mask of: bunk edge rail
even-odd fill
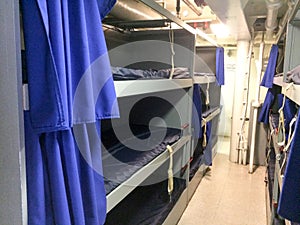
[[[202,127],[208,122],[215,118],[219,113],[220,115],[221,109],[220,107],[216,107],[208,116],[202,119]]]
[[[286,95],[289,99],[293,101],[298,105],[300,105],[300,85],[294,84],[293,83],[290,88],[289,85],[292,83],[288,83],[284,82],[284,78],[281,76],[277,77],[274,77],[273,83],[278,86],[282,87],[282,94]]]
[[[208,77],[204,76],[194,76],[193,78],[194,84],[203,84],[210,83],[214,83],[216,80],[215,76],[206,76]]]
[[[150,162],[150,163],[143,167],[131,176],[131,177],[121,184],[110,193],[106,196],[107,200],[107,213],[111,210],[122,200],[140,184],[166,161],[169,159],[169,153],[167,149],[165,151]],[[183,137],[175,143],[172,146],[173,152],[174,150],[173,155],[175,153],[187,143],[190,141],[191,137],[190,135]]]
[[[192,87],[193,82],[192,79],[157,79],[155,80],[148,80],[118,81],[114,81],[117,97],[123,97],[136,95],[143,94],[158,92],[163,91],[168,91],[186,88]]]
[[[293,101],[298,105],[300,105],[300,85],[293,84],[290,88],[287,89],[287,88],[289,84],[290,83],[283,83],[282,89],[282,93],[286,95],[287,97]]]

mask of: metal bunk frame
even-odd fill
[[[1,131],[1,159],[10,159],[1,161],[1,179],[0,184],[2,204],[1,205],[1,222],[4,224],[27,224],[26,180],[24,139],[22,95],[21,56],[21,49],[19,15],[19,0],[12,1],[5,0],[0,2],[0,27],[2,31],[0,35],[0,45],[1,49],[6,49],[6,51],[1,51],[0,58],[1,64],[0,68],[1,89],[1,104],[6,107],[1,107],[2,122],[0,127]],[[173,90],[177,88],[190,88],[189,94],[192,95],[192,79],[179,80],[139,81],[142,83],[147,82],[147,90],[140,87],[134,87],[135,84],[116,82],[116,89],[119,97],[163,91]],[[216,42],[199,30],[191,27],[151,0],[142,0],[140,1],[149,6],[164,16],[177,24],[195,36],[199,36],[215,46],[219,46]],[[166,220],[164,224],[174,224],[179,218],[188,203],[187,190],[185,190],[178,202]],[[190,136],[187,136],[175,144],[177,149],[186,144],[186,148],[190,148]],[[161,161],[166,160],[167,156],[163,154],[157,160]],[[128,84],[132,89],[128,92],[127,88]],[[189,112],[191,112],[191,105],[189,102]],[[202,83],[206,83],[206,81],[195,81]]]
[[[175,90],[178,89],[187,89],[187,95],[189,95],[189,102],[180,105],[184,111],[188,106],[189,124],[191,122],[193,83],[203,84],[212,83],[216,81],[215,77],[205,77],[193,76],[194,64],[196,63],[194,57],[186,57],[192,62],[185,62],[190,70],[192,75],[192,79],[173,79],[145,80],[123,81],[115,81],[115,85],[118,98],[129,97],[139,95],[151,95],[152,93],[156,93]],[[182,193],[180,198],[166,219],[164,224],[176,224],[205,173],[208,167],[209,166],[201,165],[194,179],[190,181],[188,180],[188,176],[186,176],[187,187]],[[108,204],[108,211],[112,210],[112,209],[135,188],[130,185],[125,184],[132,181],[130,180],[126,181],[113,191],[107,196]],[[157,3],[148,0],[141,2],[146,2],[154,9],[172,21],[183,27],[192,38],[195,44],[196,39],[195,30],[187,25],[157,4]],[[180,147],[185,148],[180,150],[182,153],[183,161],[184,159],[187,163],[190,156],[192,146],[191,139],[191,128],[189,127],[188,134],[183,136],[179,142],[181,142],[180,146],[175,149],[178,151]],[[139,183],[153,172],[152,163],[149,163],[132,176],[132,180],[138,180],[137,185]],[[124,64],[122,61],[122,55],[124,52],[117,54],[113,48],[111,52],[113,55],[112,60],[112,65],[117,66],[121,65],[114,65],[114,60],[120,64]],[[217,116],[220,112],[220,108],[211,114],[207,120],[211,120]],[[165,162],[169,158],[164,152],[158,159],[163,158]],[[158,163],[155,167],[156,170],[162,164]],[[193,50],[193,54],[195,54],[196,49],[194,44]],[[189,164],[186,173],[189,174]],[[142,33],[146,31],[138,31],[136,33]],[[176,32],[181,32],[179,31],[174,31],[176,36]],[[167,34],[166,30],[163,35]],[[156,31],[152,31],[154,35]]]
[[[300,86],[294,84],[287,89],[289,84],[285,82],[287,72],[299,65],[299,51],[297,51],[298,47],[300,46],[300,42],[296,39],[300,34],[300,13],[299,8],[300,2],[297,0],[297,6],[294,12],[291,14],[291,18],[289,18],[287,26],[286,44],[285,55],[285,59],[283,72],[284,76],[275,77],[273,83],[283,88],[281,91],[287,97],[298,105],[300,105]],[[278,193],[280,193],[282,186],[282,180],[283,178],[280,173],[280,166],[278,160],[276,160],[274,177],[273,194],[272,192],[273,200],[276,203],[278,200]],[[267,215],[269,224],[272,225],[274,221],[274,217],[276,213],[273,206],[270,210],[267,204],[267,213],[269,212],[271,214]],[[280,154],[279,149],[277,143],[277,138],[274,134],[272,135],[274,150],[275,148],[275,155]],[[285,224],[292,224],[289,220],[285,219]],[[266,189],[266,195],[268,195],[268,189]]]
[[[21,49],[19,15],[19,0],[12,1],[8,0],[4,0],[0,2],[0,30],[1,28],[0,39],[0,90],[1,95],[0,102],[1,105],[0,110],[1,120],[0,131],[1,135],[0,140],[0,157],[1,161],[0,166],[0,197],[1,199],[0,214],[2,224],[27,224],[27,207],[25,163],[23,117],[22,94],[21,58]]]

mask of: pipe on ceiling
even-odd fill
[[[284,32],[284,30],[289,20],[295,6],[296,5],[299,5],[299,0],[298,0],[297,4],[293,0],[289,0],[288,3],[288,8],[285,14],[281,20],[279,24],[279,30],[276,35],[276,38],[275,43],[278,43],[281,37]]]
[[[279,9],[282,5],[282,0],[266,0],[267,12],[267,16],[265,24],[266,32],[266,39],[268,39],[268,40],[273,38],[273,34],[278,25],[277,21],[278,11]]]
[[[124,20],[130,21],[137,20],[145,20],[162,19],[162,16],[141,2],[136,1],[132,0],[118,0],[113,8],[110,13],[113,16],[119,19]]]

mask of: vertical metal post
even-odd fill
[[[0,122],[0,199],[1,203],[0,208],[0,216],[1,224],[15,224],[13,225],[27,224],[27,213],[25,172],[24,143],[24,129],[22,103],[22,90],[21,67],[20,29],[19,18],[19,0],[2,0],[0,3],[0,88]]]
[[[260,100],[259,102],[260,94],[260,90],[261,76],[263,65],[263,59],[264,45],[264,41],[262,40],[261,44],[260,42],[259,59],[256,65],[257,69],[257,82],[256,87],[257,89],[256,94],[256,98],[252,105],[254,108],[253,119],[252,128],[251,143],[250,150],[249,169],[249,173],[253,173],[254,154],[255,152],[255,144],[257,121],[258,113],[258,109],[260,106]]]

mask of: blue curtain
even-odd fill
[[[300,127],[299,112],[298,115],[298,119],[295,126],[295,137],[292,142],[289,151],[289,155],[283,181],[283,185],[279,200],[278,214],[285,218],[286,218],[294,222],[300,223],[300,175],[299,171],[300,165],[300,141],[299,137],[300,133]]]
[[[262,122],[268,125],[269,123],[269,114],[272,106],[274,102],[275,96],[277,94],[274,89],[270,88],[269,88],[267,93],[261,110],[259,116],[258,121],[261,122]],[[273,112],[276,113],[278,112]]]
[[[193,135],[199,139],[202,138],[202,129],[201,125],[202,119],[202,104],[201,93],[200,88],[201,88],[199,84],[194,84],[193,89],[193,98],[192,117],[192,127],[194,128],[194,132]]]
[[[216,50],[216,76],[217,82],[219,86],[224,85],[224,48],[222,47],[218,47]]]
[[[273,84],[273,81],[275,73],[277,61],[278,53],[278,46],[276,45],[272,45],[270,53],[269,58],[268,64],[263,78],[261,83],[261,87],[262,86],[269,88],[272,88]]]
[[[65,1],[53,0],[22,0],[21,4],[25,41],[30,110],[25,113],[25,126],[26,164],[28,199],[28,224],[32,225],[51,224],[77,224],[96,225],[104,223],[106,214],[106,199],[103,181],[99,119],[119,117],[119,113],[116,98],[104,36],[101,23],[101,19],[107,14],[115,2],[110,0],[99,1],[93,0],[88,1],[80,0]]]
[[[212,164],[212,147],[213,149],[211,138],[212,121],[208,122],[207,121],[206,136],[207,146],[205,147],[204,152],[204,161],[205,165],[211,166]]]

